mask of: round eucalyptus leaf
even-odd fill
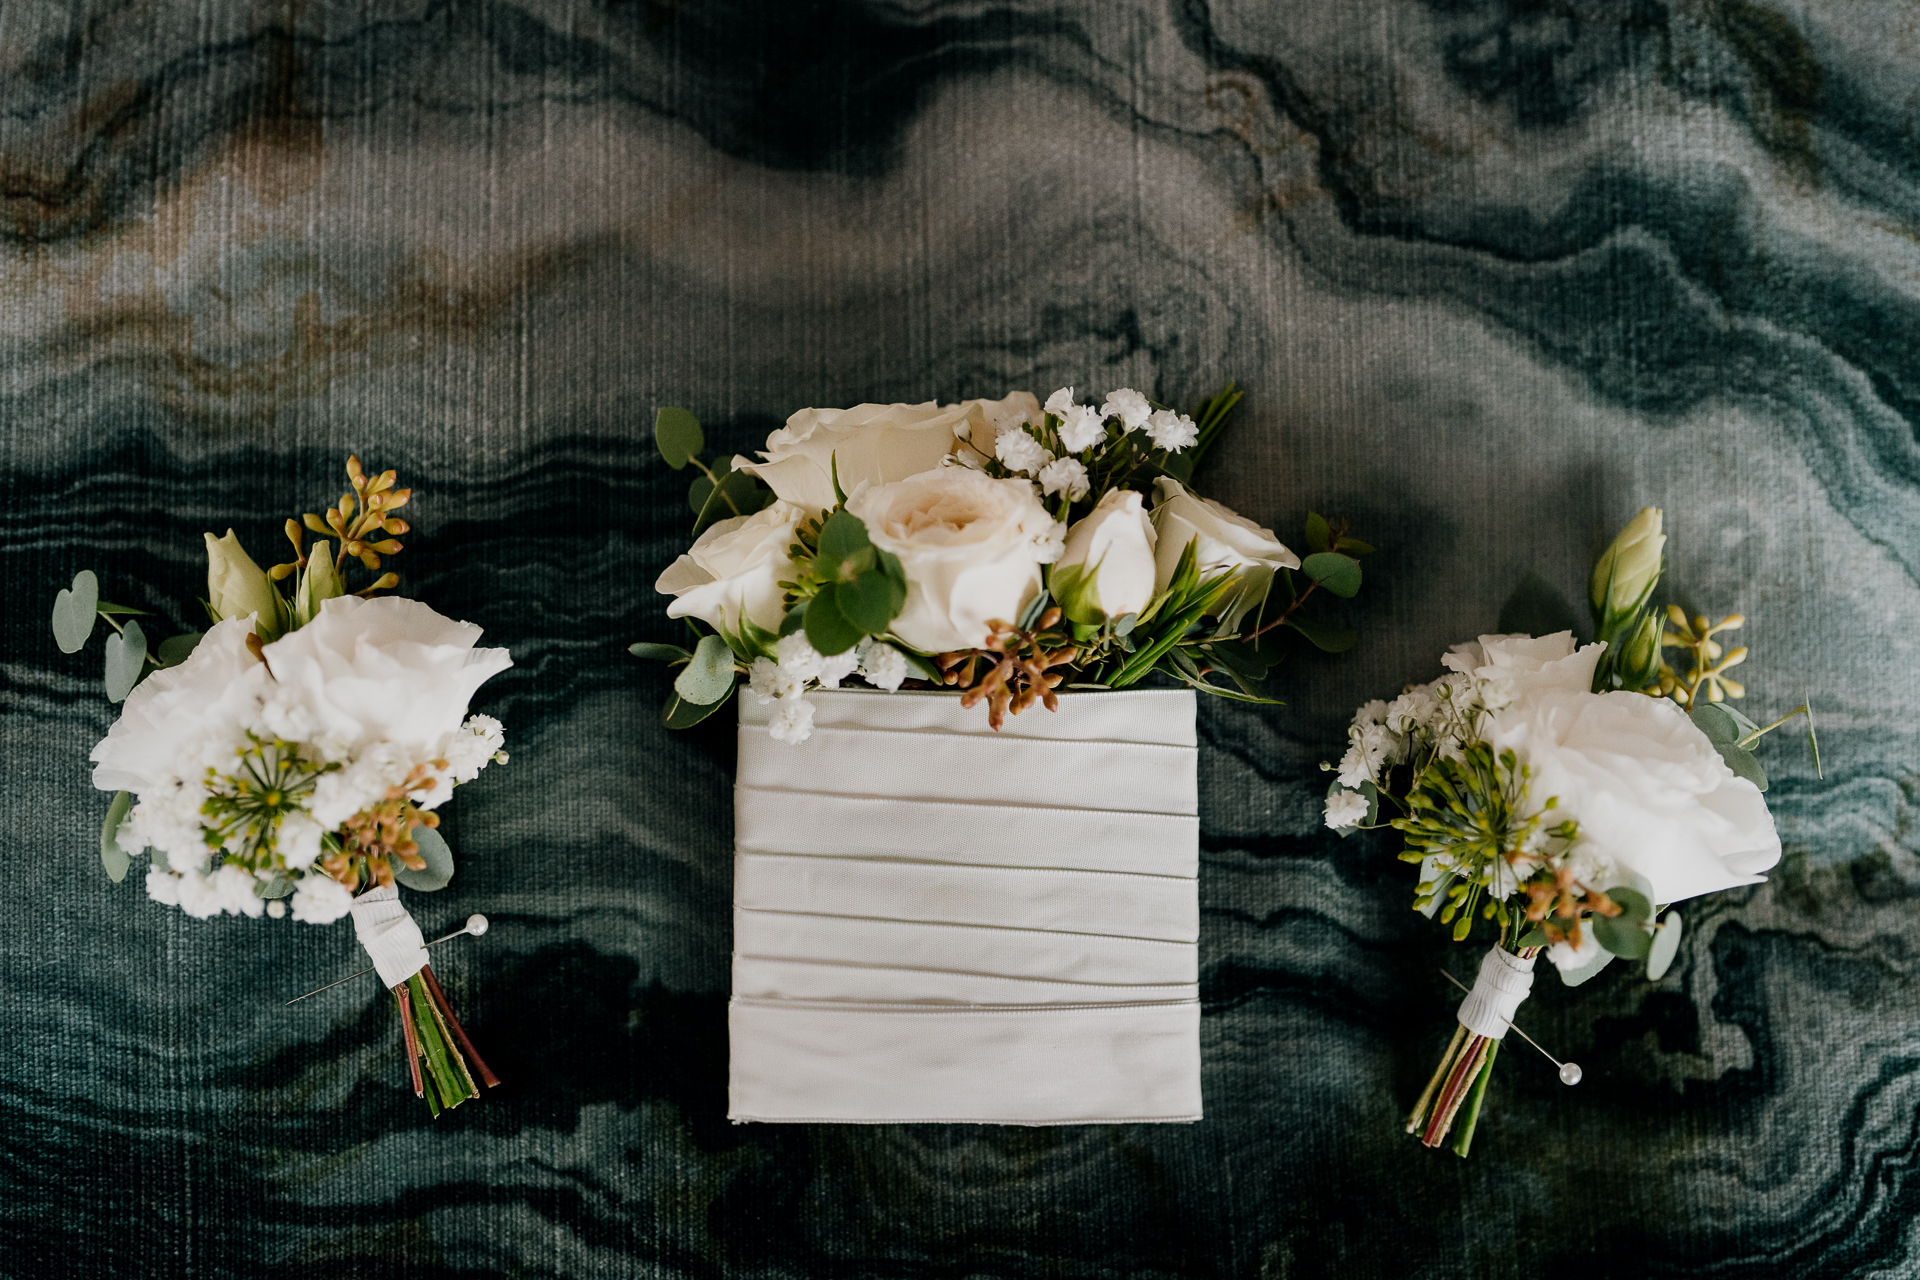
[[[1360,563],[1351,557],[1335,552],[1322,552],[1308,556],[1301,564],[1302,571],[1333,594],[1345,598],[1355,596],[1363,583]]]
[[[1593,916],[1589,922],[1596,938],[1609,953],[1631,960],[1643,959],[1648,955],[1653,939],[1644,922],[1644,917],[1635,918],[1631,912],[1623,911],[1621,915],[1614,917]]]
[[[1561,970],[1560,975],[1563,985],[1570,987],[1581,985],[1594,977],[1613,960],[1614,954],[1602,948],[1597,958],[1574,970]]]
[[[147,644],[144,633],[137,622],[129,621],[121,633],[108,637],[105,648],[104,677],[109,700],[116,703],[124,700],[138,682],[142,674],[147,652]]]
[[[804,629],[809,641],[824,657],[842,653],[856,645],[865,634],[840,610],[837,599],[838,589],[835,584],[828,584],[809,602],[804,618]]]
[[[156,655],[164,666],[176,666],[186,661],[205,634],[201,632],[186,632],[168,638],[157,646]]]
[[[715,635],[707,635],[701,639],[690,661],[675,679],[675,692],[686,701],[699,705],[710,705],[724,700],[733,690],[735,673],[733,654],[726,641]]]
[[[134,796],[126,790],[116,793],[103,823],[100,835],[100,848],[102,864],[111,881],[118,883],[124,880],[130,865],[130,857],[118,843],[118,833],[133,805]]]
[[[687,466],[690,460],[705,448],[704,434],[697,418],[690,412],[682,408],[668,407],[657,410],[654,434],[657,448],[671,469],[680,470]]]
[[[393,860],[394,878],[403,886],[414,891],[429,892],[445,888],[453,876],[454,867],[451,849],[442,836],[433,828],[420,826],[413,828],[410,837],[417,845],[419,856],[427,863],[424,869],[409,868]]]
[[[75,575],[71,587],[58,591],[52,615],[52,625],[57,645],[63,653],[75,653],[85,646],[95,624],[99,599],[97,578],[92,571],[84,570]]]
[[[861,574],[852,581],[839,584],[836,591],[836,603],[849,622],[868,635],[884,633],[894,618],[892,586],[884,572],[874,569]]]
[[[1677,911],[1670,910],[1666,913],[1654,935],[1647,959],[1647,975],[1650,981],[1659,981],[1670,968],[1677,954],[1682,934],[1681,917]]]

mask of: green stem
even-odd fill
[[[1468,1155],[1485,1095],[1499,1047],[1500,1041],[1489,1041],[1485,1056],[1465,1107],[1464,1122],[1457,1127],[1452,1148],[1457,1155],[1464,1158]]]

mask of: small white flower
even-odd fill
[[[1132,431],[1146,424],[1153,411],[1149,402],[1143,394],[1130,388],[1123,388],[1111,392],[1099,411],[1102,417],[1119,417],[1126,431]]]
[[[321,854],[323,829],[303,811],[294,811],[283,815],[277,835],[277,847],[289,868],[302,871],[311,866]]]
[[[1041,564],[1051,564],[1057,561],[1064,551],[1068,527],[1064,522],[1051,521],[1041,530],[1034,534],[1033,544],[1037,561]]]
[[[1356,788],[1364,782],[1375,781],[1369,771],[1367,755],[1360,743],[1356,740],[1351,744],[1339,763],[1337,778],[1342,787]]]
[[[827,689],[837,689],[842,681],[853,673],[859,664],[857,647],[840,654],[824,657],[818,679],[819,688]]]
[[[1328,828],[1336,830],[1365,823],[1371,806],[1365,796],[1358,791],[1342,789],[1333,792],[1328,796],[1325,805],[1325,821]]]
[[[1388,706],[1383,718],[1387,727],[1397,733],[1407,733],[1425,727],[1432,716],[1437,700],[1432,689],[1424,684],[1408,688]]]
[[[1105,438],[1105,420],[1101,413],[1089,406],[1076,405],[1068,408],[1061,419],[1060,438],[1064,447],[1071,453],[1078,453],[1093,448]]]
[[[769,734],[776,741],[791,744],[800,744],[811,736],[815,709],[812,703],[798,695],[779,699],[769,722]]]
[[[1044,411],[1057,417],[1064,417],[1075,404],[1072,386],[1056,389],[1045,402]]]
[[[265,909],[268,917],[275,919],[280,919],[285,917],[287,913],[287,904],[282,900],[276,899],[268,902]]]
[[[1355,713],[1352,724],[1358,728],[1387,723],[1388,705],[1384,700],[1374,699],[1362,705]]]
[[[781,671],[802,681],[818,678],[822,669],[823,657],[811,644],[803,631],[797,631],[779,639],[776,646],[777,661]]]
[[[998,438],[995,445],[995,456],[1014,473],[1034,474],[1052,460],[1052,455],[1029,434],[1022,430],[1005,433]]]
[[[294,920],[312,924],[328,924],[348,914],[351,908],[352,896],[344,886],[325,874],[310,874],[300,880],[291,899],[291,913]]]
[[[1160,410],[1152,413],[1146,420],[1147,433],[1155,446],[1171,452],[1179,452],[1197,443],[1197,426],[1190,417],[1167,410]]]
[[[180,878],[167,870],[157,861],[150,865],[146,878],[146,889],[151,899],[166,905],[178,906],[180,901],[179,884]]]
[[[1071,501],[1078,501],[1087,496],[1090,487],[1087,470],[1083,463],[1072,457],[1063,457],[1048,464],[1039,471],[1037,478],[1043,492],[1049,496],[1063,494]]]
[[[861,645],[859,674],[877,688],[888,691],[897,691],[907,676],[909,669],[905,656],[891,645],[868,640]]]
[[[263,913],[265,902],[255,893],[255,877],[246,868],[234,863],[224,863],[207,880],[218,901],[218,910],[257,918]]]

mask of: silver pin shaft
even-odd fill
[[[462,928],[437,939],[425,943],[425,947],[432,947],[459,937],[470,935],[477,937],[485,933],[489,925],[485,916],[477,914],[470,917]],[[286,1004],[290,1005],[341,985],[375,971],[375,967],[369,967],[291,999]]]
[[[1578,1083],[1582,1073],[1578,1064],[1562,1062],[1547,1051],[1509,1019],[1502,1018],[1512,1030],[1554,1064],[1559,1071],[1562,1082],[1570,1085]],[[1472,991],[1442,967],[1438,971],[1450,982],[1464,992],[1470,995]]]

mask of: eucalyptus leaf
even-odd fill
[[[1626,887],[1615,887],[1606,892],[1622,909],[1621,915],[1612,917],[1594,916],[1588,921],[1596,938],[1607,951],[1627,959],[1641,959],[1647,956],[1652,944],[1652,938],[1646,926],[1651,914],[1651,905],[1640,892]]]
[[[263,882],[255,881],[255,895],[264,900],[271,900],[289,897],[296,891],[297,883],[294,878],[281,871],[275,871],[269,881]]]
[[[1358,560],[1340,553],[1328,551],[1310,555],[1302,561],[1301,570],[1332,594],[1348,599],[1358,593],[1362,583],[1362,571]]]
[[[1330,527],[1327,521],[1317,513],[1310,512],[1305,525],[1306,541],[1311,552],[1318,553],[1332,550],[1332,536]]]
[[[1163,473],[1184,484],[1190,483],[1196,463],[1193,449],[1184,452],[1167,455],[1159,468]]]
[[[52,616],[52,626],[58,647],[64,653],[74,653],[83,648],[90,636],[97,617],[98,583],[95,574],[88,569],[75,574],[71,587],[58,590]]]
[[[105,648],[104,677],[109,700],[116,703],[124,700],[138,682],[142,674],[147,652],[147,643],[144,633],[137,622],[129,621],[122,632],[108,637]]]
[[[1603,948],[1595,959],[1576,969],[1559,971],[1564,986],[1573,987],[1581,985],[1598,975],[1614,958],[1614,954]]]
[[[808,604],[804,618],[804,629],[809,642],[822,656],[832,656],[852,649],[866,634],[842,612],[837,601],[838,587],[829,582]]]
[[[669,467],[680,471],[705,448],[704,434],[697,418],[690,412],[682,408],[668,407],[657,410],[654,432],[656,446]]]
[[[1753,753],[1739,744],[1749,730],[1741,726],[1753,723],[1726,706],[1709,702],[1697,705],[1690,714],[1691,720],[1705,735],[1736,776],[1745,778],[1763,793],[1768,789],[1767,775]]]
[[[1360,636],[1358,630],[1323,627],[1309,621],[1296,617],[1287,619],[1285,626],[1299,633],[1316,647],[1326,653],[1341,653],[1353,647]]]
[[[697,517],[704,513],[706,505],[711,498],[715,489],[714,481],[704,474],[695,477],[689,488],[688,500],[690,509]]]
[[[693,655],[686,649],[676,645],[648,642],[637,642],[629,646],[629,653],[639,658],[671,662],[681,661],[689,658]]]
[[[1761,792],[1767,792],[1769,785],[1767,774],[1755,755],[1750,751],[1735,744],[1723,746],[1716,744],[1723,759],[1736,775],[1749,781]]]
[[[885,574],[876,568],[861,574],[852,581],[839,584],[836,593],[836,603],[849,622],[867,635],[883,633],[894,618],[892,586]]]
[[[170,667],[179,665],[187,660],[197,647],[205,633],[194,631],[173,635],[160,643],[156,650],[156,656],[163,665]]]
[[[735,680],[734,656],[731,649],[724,639],[715,634],[702,637],[687,666],[681,670],[674,683],[675,692],[688,702],[700,705],[709,705],[725,700],[733,688]]]
[[[838,576],[842,562],[872,548],[864,523],[859,518],[846,511],[836,511],[823,523],[818,541],[814,570],[819,577],[831,580]]]
[[[116,883],[123,881],[127,874],[131,859],[118,843],[118,833],[133,805],[134,797],[130,792],[120,791],[115,794],[103,823],[100,834],[100,849],[102,864],[110,880]]]
[[[150,611],[131,606],[117,604],[101,600],[96,603],[96,612],[102,615],[127,616],[153,616]]]
[[[424,826],[417,826],[411,830],[411,839],[417,844],[419,856],[428,864],[424,869],[409,868],[395,859],[391,860],[394,877],[401,885],[411,890],[426,892],[436,891],[447,887],[454,873],[453,856],[450,847],[436,829]]]
[[[1500,609],[1497,629],[1504,634],[1521,634],[1538,637],[1565,631],[1579,632],[1579,615],[1564,593],[1536,572],[1528,571]]]
[[[742,471],[727,471],[719,474],[719,481],[699,512],[694,527],[696,535],[717,521],[755,513],[772,501],[773,493],[758,486],[751,475]]]
[[[1650,981],[1659,981],[1669,969],[1677,955],[1682,933],[1681,917],[1677,911],[1668,910],[1654,935],[1647,959],[1647,976]]]
[[[794,604],[784,615],[777,633],[780,639],[803,630],[806,608],[806,602]]]
[[[1731,710],[1719,704],[1703,702],[1693,708],[1690,717],[1695,726],[1701,730],[1716,747],[1726,743],[1736,743],[1744,735]]]
[[[705,704],[691,703],[677,694],[670,694],[662,713],[662,723],[669,729],[685,729],[698,724],[727,704],[729,700],[724,698],[716,702]]]

